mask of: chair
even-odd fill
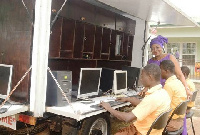
[[[191,125],[193,130],[193,134],[195,135],[195,132],[193,123],[192,118],[194,114],[194,113],[191,109],[190,112],[186,114],[186,118],[188,119],[189,117],[191,121]],[[191,99],[191,102],[194,102],[196,98],[197,94],[198,91],[194,91]]]
[[[174,110],[172,114],[169,118],[167,122],[167,126],[168,125],[174,115],[174,114],[179,115],[184,115],[186,112],[188,100],[181,102]],[[183,128],[182,126],[179,130],[175,131],[167,131],[166,126],[163,132],[163,135],[180,135],[182,133],[183,129]]]
[[[150,128],[147,133],[147,135],[149,135],[153,128],[154,129],[158,129],[158,130],[166,127],[167,122],[169,114],[170,113],[172,109],[169,109],[169,110],[160,114],[155,120],[152,124]]]

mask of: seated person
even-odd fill
[[[121,112],[116,110],[111,107],[109,103],[101,102],[100,105],[120,120],[127,122],[133,122],[133,120],[137,120],[135,122],[130,125],[130,126],[120,130],[119,132],[114,135],[138,135],[143,134],[141,135],[146,135],[151,125],[158,116],[162,113],[166,111],[170,108],[170,103],[171,101],[169,96],[167,92],[163,89],[162,90],[162,85],[160,84],[160,80],[161,72],[159,66],[155,64],[149,64],[142,69],[141,78],[142,85],[149,88],[147,92],[146,91],[146,96],[141,100],[140,100],[135,97],[123,97],[115,99],[118,100],[125,102],[130,102],[133,106],[137,106],[130,112]],[[163,130],[156,130],[154,129],[150,132],[153,134],[157,134],[161,135]]]
[[[171,99],[171,108],[173,109],[172,112],[174,111],[174,110],[179,104],[187,99],[187,97],[186,93],[185,88],[181,81],[177,79],[176,75],[175,74],[175,67],[174,63],[170,60],[165,60],[160,63],[161,73],[161,77],[166,80],[165,84],[163,88],[167,91]],[[167,130],[170,131],[175,131],[179,129],[183,126],[183,122],[184,118],[185,115],[181,116],[175,115],[172,118],[172,119],[167,126]]]
[[[184,76],[186,80],[188,87],[191,92],[194,92],[195,90],[195,85],[188,77],[190,73],[190,69],[186,66],[182,66],[181,69]],[[194,102],[189,102],[188,104],[186,113],[188,113],[190,110],[195,104]]]

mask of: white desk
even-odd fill
[[[0,114],[0,118],[9,116],[14,115],[18,113],[27,111],[28,110],[28,106],[26,105],[10,105],[12,106],[8,105],[5,105],[1,108],[9,108],[7,112]]]
[[[107,111],[105,109],[97,110],[94,108],[89,107],[94,104],[99,104],[101,100],[102,101],[107,102],[105,101],[110,101],[111,97],[106,97],[106,96],[104,97],[98,97],[91,99],[95,102],[94,103],[86,104],[81,103],[81,101],[79,101],[71,103],[72,107],[69,105],[61,107],[46,107],[46,112],[55,113],[53,114],[61,115],[63,116],[72,118],[77,120],[78,121],[79,121],[87,117],[93,116]],[[124,103],[117,105],[113,106],[112,108],[116,109],[117,108],[123,107],[131,104],[128,102],[124,102]],[[72,108],[73,106],[73,110]]]

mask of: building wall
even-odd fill
[[[197,44],[197,50],[196,57],[196,61],[200,61],[200,28],[196,27],[189,27],[185,28],[159,28],[157,31],[157,35],[162,35],[166,37],[168,37],[169,42],[196,42]]]
[[[168,42],[174,43],[178,43],[182,42],[181,43],[185,42],[187,43],[191,42],[196,43],[196,47],[197,45],[196,51],[195,62],[200,62],[200,28],[196,27],[186,27],[184,28],[159,28],[157,31],[157,35],[162,35],[166,37],[168,37]],[[191,71],[191,75],[195,75],[195,67],[190,67]]]

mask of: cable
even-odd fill
[[[23,5],[25,8],[27,12],[29,18],[32,26],[33,26],[33,21],[27,7],[26,6],[23,0],[22,1]]]
[[[65,5],[67,1],[68,0],[65,0],[60,9],[57,13],[52,22],[51,23],[50,29],[52,29],[52,27],[57,19],[58,17],[58,16],[62,10],[62,9]]]

